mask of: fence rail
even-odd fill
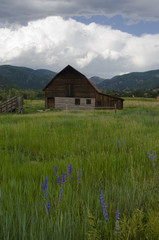
[[[0,113],[13,112],[15,111],[20,112],[22,113],[23,111],[23,97],[18,97],[16,96],[0,104]]]
[[[69,108],[70,105],[72,107],[72,105],[66,104],[65,106],[65,110],[85,110],[85,109],[88,110],[107,110],[105,109],[110,110],[117,110],[117,108],[116,103],[114,106],[108,107],[96,107],[88,106],[90,107],[87,106],[74,105],[75,108],[73,109],[73,108]],[[64,105],[62,104],[61,104],[62,106]],[[78,108],[76,107],[78,106]]]

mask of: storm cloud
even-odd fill
[[[45,19],[29,22],[27,26],[20,26],[14,29],[10,28],[0,28],[0,65],[4,64],[8,64],[31,67],[32,68],[46,68],[51,70],[58,71],[69,64],[80,70],[89,77],[93,75],[98,75],[105,78],[115,76],[113,75],[134,71],[146,71],[146,70],[158,68],[159,44],[159,34],[148,35],[143,35],[139,37],[117,30],[113,30],[110,26],[103,26],[93,23],[86,25],[71,19],[64,19],[61,17],[48,17]]]
[[[110,17],[119,14],[125,17],[132,19],[132,21],[145,20],[150,20],[152,21],[159,20],[159,7],[158,0],[123,0],[86,0],[88,1],[80,0],[71,0],[67,1],[61,0],[16,0],[0,0],[0,20],[1,24],[14,23],[25,25],[30,21],[45,18],[48,16],[60,16],[64,17],[79,16],[104,15]]]

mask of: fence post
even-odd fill
[[[67,115],[67,110],[68,108],[66,103],[65,117],[66,119]]]
[[[116,103],[115,105],[115,115],[116,113]]]

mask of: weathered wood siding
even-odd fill
[[[68,97],[70,98],[66,97],[55,97],[55,109],[68,110],[85,110],[94,109],[95,107],[95,99],[93,98],[74,98]],[[80,104],[76,104],[76,100],[79,100]],[[87,103],[89,99],[90,104],[87,104]]]
[[[48,97],[56,96],[61,97],[65,96],[68,97],[67,90],[68,86],[71,85],[73,86],[73,90],[72,95],[76,96],[77,97],[82,97],[91,96],[93,95],[95,91],[92,88],[89,83],[82,75],[80,76],[77,74],[64,74],[56,77],[54,80],[45,90]]]
[[[81,98],[79,99],[86,98],[95,99],[95,107],[101,109],[99,108],[107,109],[105,108],[112,109],[114,108],[121,109],[123,108],[123,100],[119,98],[114,97],[101,93],[100,92],[85,76],[70,66],[67,66],[67,67],[54,77],[52,81],[46,86],[44,90],[45,92],[45,108],[55,108],[55,99],[56,97],[63,98]]]
[[[18,111],[22,112],[23,110],[23,97],[16,97],[16,96],[0,104],[0,113],[11,112],[15,111],[20,112]]]
[[[96,108],[100,108],[100,107],[104,109],[104,108],[111,109],[115,109],[113,108],[119,109],[123,109],[123,101],[119,99],[112,96],[106,95],[101,93],[100,95],[100,93],[96,93]]]

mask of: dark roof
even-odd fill
[[[69,65],[67,66],[53,77],[53,79],[47,84],[43,90],[43,91],[52,83],[55,78],[64,73],[70,73],[75,72],[79,74],[85,78],[86,78],[84,75],[72,67],[72,66]]]
[[[90,79],[87,79],[92,86],[98,93],[102,93],[96,86]]]
[[[95,90],[97,92],[100,94],[113,97],[114,98],[115,98],[119,99],[123,101],[125,100],[119,97],[117,97],[103,93],[99,90],[93,82],[84,75],[77,70],[72,67],[72,66],[69,65],[67,66],[57,74],[55,76],[45,87],[43,90],[44,92],[45,90],[54,80],[57,76],[63,73],[70,73],[75,72],[79,74],[86,79],[89,83]]]

